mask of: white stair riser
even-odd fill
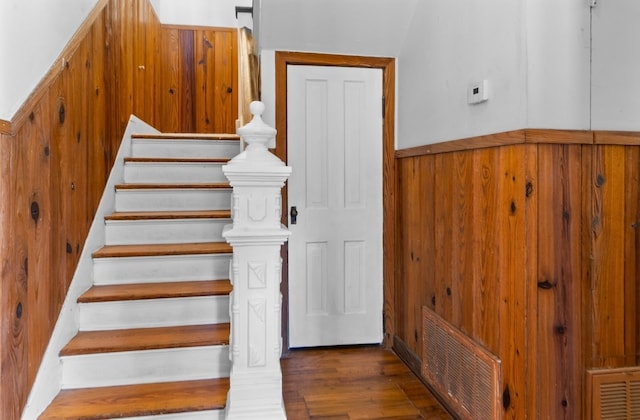
[[[165,327],[174,326],[212,324],[229,322],[229,296],[206,296],[204,297],[172,298],[102,302],[84,303],[80,304],[79,327],[81,331],[109,330],[133,328]]]
[[[124,182],[129,183],[188,183],[192,182],[207,183],[226,182],[227,180],[221,169],[224,163],[188,163],[126,162],[124,169]]]
[[[185,255],[167,256],[112,258],[100,258],[94,259],[94,285],[166,282],[200,280],[216,280],[228,278],[231,254],[204,254],[202,255]]]
[[[143,416],[123,418],[116,418],[119,420],[224,420],[225,416],[225,410],[212,410],[210,411],[206,411],[190,412],[149,416]],[[115,419],[109,419],[112,420],[117,420]]]
[[[120,189],[116,191],[115,200],[115,211],[123,212],[128,211],[165,211],[212,210],[220,210],[229,209],[231,204],[231,189],[155,189],[151,190],[127,189]]]
[[[229,376],[230,368],[230,363],[228,355],[228,346],[211,346],[153,350],[132,351],[111,353],[101,353],[89,355],[67,356],[61,357],[62,367],[62,389],[123,385],[218,378]]]
[[[132,157],[158,157],[181,158],[201,158],[205,157],[220,158],[232,158],[240,153],[240,145],[239,141],[227,140],[220,140],[216,141],[206,140],[164,140],[142,139],[132,139]]]
[[[105,245],[159,244],[170,243],[195,243],[224,241],[222,234],[225,225],[232,223],[231,219],[169,219],[165,220],[111,220],[105,222]]]

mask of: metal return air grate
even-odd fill
[[[501,361],[486,349],[454,327],[429,308],[423,306],[423,324],[424,328],[422,374],[425,379],[462,419],[491,419],[498,420],[502,418],[500,394],[502,387]]]
[[[640,420],[640,366],[611,369],[595,369],[587,371],[587,399],[589,407],[588,419],[608,419],[623,420]]]

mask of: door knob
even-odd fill
[[[291,224],[295,224],[297,223],[297,219],[298,213],[296,206],[292,206],[290,210],[290,222]]]

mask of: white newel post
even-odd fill
[[[276,130],[266,125],[260,118],[265,106],[260,102],[253,102],[249,108],[254,117],[251,122],[237,130],[247,145],[246,149],[222,168],[233,188],[232,209],[233,224],[226,227],[222,236],[233,246],[233,258],[230,273],[233,291],[230,297],[231,332],[229,353],[232,364],[226,412],[226,419],[286,419],[282,390],[282,376],[280,361],[282,349],[281,326],[281,247],[291,234],[281,223],[281,190],[292,170],[267,150],[268,141],[275,137]]]

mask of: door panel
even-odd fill
[[[288,202],[298,210],[297,223],[289,226],[292,233],[289,243],[289,334],[291,347],[323,346],[328,345],[379,343],[382,337],[382,69],[289,65],[287,73],[288,109],[288,164],[294,169],[288,183]]]

